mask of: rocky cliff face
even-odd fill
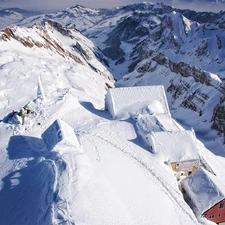
[[[172,10],[159,5],[144,13],[142,12],[134,12],[111,29],[105,42],[106,47],[103,52],[114,61],[116,65],[127,65],[127,73],[122,80],[118,82],[119,86],[164,84],[168,95],[170,108],[175,117],[183,110],[187,110],[193,112],[193,116],[199,117],[199,121],[205,126],[206,123],[218,132],[218,134],[223,135],[225,122],[224,115],[224,102],[222,97],[225,93],[224,74],[225,69],[224,64],[225,46],[223,42],[225,38],[223,24],[224,15],[220,18],[214,14],[209,15],[214,18],[211,23],[207,20],[204,24],[203,14],[196,15],[188,15],[196,20],[191,21],[186,17],[187,11]],[[197,127],[195,123],[188,122],[189,126]],[[161,81],[154,77],[161,73]],[[213,29],[213,24],[217,24]],[[180,115],[177,119],[181,120]]]
[[[214,109],[212,119],[212,128],[218,131],[220,135],[224,135],[225,138],[225,96],[223,96],[220,101],[220,103],[218,103]]]
[[[159,52],[151,50],[152,51],[144,51],[140,61],[134,63],[136,64],[130,73],[124,76],[116,85],[122,86],[157,85],[164,85],[166,91],[171,112],[175,118],[187,125],[195,128],[197,134],[201,134],[203,131],[205,126],[209,126],[217,131],[219,135],[224,135],[225,126],[224,109],[224,99],[225,87],[223,81],[215,74],[213,74],[200,68],[184,62],[175,62],[169,59],[163,54]],[[183,117],[185,111],[189,112],[187,116]]]
[[[78,63],[82,64],[82,60],[75,54],[72,52],[67,50],[61,45],[57,39],[53,39],[50,35],[49,30],[50,32],[49,28],[54,29],[53,25],[57,25],[50,21],[46,24],[45,28],[40,25],[36,25],[33,29],[34,29],[36,34],[36,38],[30,36],[29,34],[31,30],[31,29],[27,28],[21,28],[14,25],[15,26],[8,27],[2,30],[1,29],[0,37],[0,41],[9,41],[13,39],[21,43],[26,47],[33,48],[33,47],[44,48],[51,51],[55,52],[63,57],[68,57],[72,59]],[[59,29],[58,29],[63,35],[68,35],[69,31],[69,29],[67,34],[65,32],[65,28],[64,30],[61,26],[61,30]],[[27,35],[21,35],[21,31],[25,33],[27,33]]]

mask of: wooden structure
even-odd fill
[[[204,211],[203,216],[209,220],[214,222],[215,223],[222,225],[222,224],[225,225],[225,197],[224,199],[217,203],[205,212]]]
[[[173,171],[178,173],[179,171],[181,176],[187,176],[189,175],[198,169],[199,165],[199,159],[189,159],[191,160],[187,160],[176,162],[171,162],[171,164],[170,164]]]

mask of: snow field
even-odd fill
[[[96,160],[96,164],[102,173],[108,173],[107,178],[110,182],[110,185],[116,189],[116,193],[122,198],[122,202],[126,203],[129,207],[131,215],[135,215],[132,219],[137,223],[146,224],[155,219],[158,212],[160,214],[164,207],[168,212],[167,198],[172,198],[175,204],[177,201],[177,197],[182,202],[182,197],[177,187],[169,188],[171,196],[167,193],[168,189],[168,186],[161,187],[162,183],[159,181],[163,178],[158,176],[158,172],[149,165],[151,161],[146,162],[139,153],[139,151],[135,151],[136,144],[132,144],[132,142],[127,142],[125,138],[120,136],[120,134],[125,134],[122,129],[125,129],[127,135],[131,132],[136,135],[134,132],[133,127],[129,123],[123,122],[123,126],[120,122],[116,122],[116,127],[111,121],[110,129],[104,128],[108,126],[108,124],[103,124],[103,130],[97,134],[88,134],[88,140],[92,140],[89,145],[91,144],[92,152],[89,150],[94,160]],[[178,208],[185,212],[190,221],[194,218],[191,211],[185,207],[186,203],[182,203]],[[159,191],[165,205],[163,207],[160,202],[154,198]],[[148,202],[154,202],[153,210],[151,208],[152,214],[147,212],[149,210]],[[96,151],[93,145],[97,145],[99,155],[102,161],[98,162]],[[160,218],[160,224],[167,222]],[[109,154],[110,156],[110,161],[106,159]],[[173,209],[167,213],[174,213]],[[143,186],[141,181],[146,180]],[[111,131],[117,127],[116,132]],[[178,223],[182,224],[182,222],[177,219]],[[171,172],[171,178],[175,178]],[[174,198],[173,196],[179,194]],[[111,138],[107,138],[108,135]],[[105,169],[102,169],[103,165]],[[122,130],[122,132],[118,131]],[[81,142],[82,144],[82,137]]]
[[[140,103],[139,107],[145,109],[141,112],[135,106],[120,109],[120,120],[111,120],[109,112],[103,111],[105,104],[106,82],[113,83],[103,72],[106,68],[93,58],[88,61],[82,58],[83,65],[76,63],[67,57],[63,58],[54,51],[36,48],[29,49],[13,41],[0,44],[1,74],[0,99],[2,103],[0,113],[0,119],[6,118],[13,109],[17,110],[24,106],[29,106],[35,115],[25,120],[25,126],[10,124],[3,120],[0,124],[0,133],[1,137],[0,150],[1,156],[0,161],[2,169],[0,175],[1,182],[0,187],[0,224],[6,225],[19,223],[25,225],[35,224],[39,225],[60,224],[92,225],[157,224],[190,225],[198,223],[192,211],[185,202],[179,188],[175,177],[171,169],[160,154],[151,154],[146,143],[140,138],[140,132],[144,137],[152,128],[164,130],[182,129],[179,125],[163,117],[149,118],[143,115],[164,112],[165,107],[155,102],[156,95],[151,96],[153,100],[149,103]],[[62,142],[60,146],[54,143],[50,152],[46,149],[41,134],[56,120],[62,120],[70,126],[77,137],[82,150],[68,146],[68,142]],[[167,90],[168,83],[176,80],[175,74],[169,74],[164,68],[160,67],[155,72],[158,76],[148,72],[140,78],[140,74],[133,72],[118,82],[118,86],[161,85],[163,80]],[[75,42],[55,32],[51,32],[51,37],[56,39],[67,50],[71,50],[71,45],[80,40],[82,47],[91,52],[95,47],[79,34]],[[223,154],[216,158],[202,146],[201,151],[212,164],[213,169],[222,176]],[[174,104],[173,114],[181,119],[185,116],[198,125],[193,114],[185,112],[181,115]],[[88,66],[88,62],[95,65],[101,73],[96,73]],[[191,78],[187,78],[192,90],[198,88]],[[127,98],[118,95],[118,100],[128,100],[135,97],[131,95]],[[127,114],[127,109],[131,109],[136,121]],[[210,103],[216,104],[219,100],[219,95],[216,99],[210,99]],[[32,38],[39,40],[39,36],[32,32]],[[48,138],[52,141],[54,134],[48,133]],[[213,110],[212,106],[206,105],[205,110]],[[207,117],[207,112],[202,118],[202,123]],[[207,93],[215,90],[204,88]],[[25,36],[23,32],[19,29],[18,34]],[[41,77],[38,90],[38,77]],[[76,54],[81,57],[81,52],[77,51]],[[218,158],[221,165],[217,166]],[[128,47],[123,42],[122,47]],[[210,138],[215,134],[209,133]],[[205,125],[207,133],[209,127]],[[173,99],[168,95],[168,100]]]
[[[44,49],[32,48],[34,49],[26,48],[17,42],[12,40],[11,42],[1,43],[1,86],[0,97],[2,101],[0,113],[1,149],[1,182],[0,184],[1,224],[37,224],[68,223],[75,224],[74,217],[75,212],[70,206],[74,201],[73,197],[75,180],[74,175],[76,168],[74,164],[75,156],[78,153],[65,145],[52,152],[47,152],[40,136],[55,119],[59,119],[66,118],[66,121],[81,120],[80,115],[76,110],[79,105],[81,109],[85,109],[78,102],[78,100],[88,102],[92,99],[96,99],[95,105],[101,109],[104,105],[105,82],[111,82],[89,68],[79,65],[68,59],[64,59],[58,55]],[[33,114],[25,117],[25,125],[10,124],[8,120],[12,110],[18,110],[27,105],[31,110]],[[41,76],[40,81],[36,79]],[[104,69],[102,65],[100,69]],[[42,99],[42,95],[46,98]]]

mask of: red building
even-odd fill
[[[203,213],[204,217],[211,221],[216,222],[214,223],[221,224],[223,222],[225,225],[225,199],[223,199],[223,200],[219,202],[215,205],[209,209],[205,212]]]
[[[195,210],[195,214],[205,217],[206,219],[216,223],[220,225],[225,225],[225,187],[219,180],[215,175],[202,168],[200,168],[183,180],[181,182],[183,190],[185,201],[190,205],[193,210]]]

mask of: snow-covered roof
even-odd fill
[[[138,115],[133,116],[136,122],[136,126],[137,130],[138,133],[147,144],[149,144],[149,142],[148,137],[151,132],[172,131],[177,131],[184,130],[181,126],[174,121],[169,114],[154,114],[152,115],[147,113],[143,114],[142,113]]]
[[[180,125],[173,120],[169,114],[156,114],[152,115],[148,114],[140,114],[135,117],[138,129],[142,132],[146,134],[147,134],[153,131],[155,132],[158,131],[177,131],[184,130]]]
[[[149,144],[152,148],[152,151],[156,153],[163,154],[165,158],[165,160],[167,160],[171,162],[178,162],[190,160],[199,159],[199,151],[197,147],[196,138],[194,132],[195,131],[187,130],[181,130],[179,131],[170,131],[152,132],[147,136],[147,140]]]
[[[206,211],[225,198],[225,186],[219,181],[217,177],[206,170],[202,168],[200,168],[183,180],[182,181],[181,183],[186,192],[189,196],[199,212],[199,213],[203,214]]]
[[[48,150],[51,151],[56,145],[59,146],[59,144],[63,144],[65,148],[67,146],[70,147],[75,147],[79,148],[79,143],[75,134],[73,128],[63,121],[58,119],[57,119],[46,129],[42,135],[42,138]]]
[[[113,118],[117,117],[122,114],[125,113],[134,113],[134,114],[140,110],[146,107],[148,107],[149,113],[151,114],[155,113],[156,114],[163,114],[169,113],[169,109],[165,93],[164,88],[163,86],[139,86],[137,87],[133,87],[113,88],[109,89],[106,96],[106,106],[109,111],[109,112]]]

